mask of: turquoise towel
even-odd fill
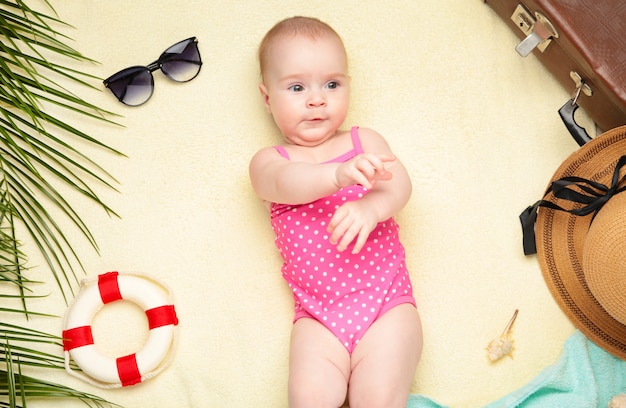
[[[449,408],[448,406],[442,405],[432,400],[425,396],[416,394],[409,395],[409,398],[407,408]]]
[[[606,407],[613,396],[626,392],[626,362],[608,353],[586,338],[578,329],[566,342],[562,353],[558,361],[553,365],[545,368],[528,384],[520,389],[486,406],[485,408],[539,408],[564,407],[591,408]],[[411,395],[408,402],[407,408],[449,408],[426,397],[419,395]]]

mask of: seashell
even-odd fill
[[[615,396],[611,399],[611,400],[608,405],[608,408],[626,408],[626,394],[620,394]]]
[[[513,344],[514,342],[511,338],[512,328],[516,318],[518,314],[518,309],[516,309],[512,317],[503,331],[499,338],[495,338],[491,341],[487,347],[488,358],[493,362],[497,361],[506,355],[511,355],[513,348]]]

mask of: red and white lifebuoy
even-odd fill
[[[63,336],[66,369],[69,373],[90,383],[105,388],[111,388],[134,385],[154,376],[163,370],[170,362],[175,344],[178,319],[167,287],[143,275],[121,274],[117,272],[110,272],[98,276],[96,285],[94,280],[84,280],[80,291],[66,313],[64,321]],[[91,323],[97,313],[104,305],[122,299],[137,304],[145,312],[150,330],[148,338],[142,349],[130,355],[113,358],[105,356],[96,349],[92,333]],[[69,364],[70,356],[86,376],[72,369]]]

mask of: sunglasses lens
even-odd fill
[[[148,69],[144,67],[131,67],[115,74],[103,82],[110,89],[120,102],[130,106],[137,106],[146,102],[152,95],[154,87],[154,81],[152,75]]]
[[[162,71],[171,79],[178,82],[186,82],[191,80],[197,76],[200,71],[202,64],[195,37],[178,43],[167,49],[160,58]]]

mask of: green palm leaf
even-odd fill
[[[46,266],[67,304],[84,271],[78,254],[73,250],[68,229],[76,231],[98,252],[97,242],[67,194],[98,205],[107,216],[118,216],[99,196],[95,187],[115,190],[116,181],[106,170],[74,146],[90,145],[117,155],[121,153],[50,112],[49,107],[54,107],[54,112],[67,112],[110,125],[117,125],[110,118],[116,114],[101,109],[81,98],[68,89],[72,85],[94,88],[93,82],[100,79],[79,69],[64,66],[60,61],[94,63],[65,43],[69,38],[58,29],[71,27],[59,19],[47,0],[52,15],[31,9],[24,0],[0,0],[0,313],[48,316],[28,310],[27,300],[40,296],[32,289],[37,283],[28,278],[28,254],[23,252],[21,242],[29,240],[45,261]],[[31,398],[73,398],[95,407],[114,405],[99,397],[26,375],[28,368],[63,369],[62,342],[58,337],[29,328],[0,322],[0,407],[25,407]],[[41,347],[58,348],[58,354],[40,351]]]
[[[0,245],[0,262],[17,272],[16,281],[21,282],[26,258],[23,253],[19,259],[13,258],[20,241],[15,231],[25,231],[44,258],[63,296],[67,300],[79,278],[76,272],[83,269],[78,256],[74,251],[65,231],[68,220],[98,252],[96,240],[70,202],[59,191],[59,185],[68,186],[85,198],[101,206],[107,214],[115,216],[115,212],[104,203],[90,186],[91,182],[111,189],[116,180],[100,166],[76,148],[71,139],[76,138],[119,155],[121,153],[64,121],[43,111],[42,106],[49,104],[98,120],[114,123],[107,118],[113,115],[83,100],[58,84],[57,78],[92,87],[87,81],[94,77],[79,71],[48,62],[44,53],[55,53],[70,59],[88,62],[92,61],[59,40],[68,38],[52,26],[63,24],[59,19],[30,9],[23,1],[1,0],[0,5],[0,36],[4,37],[0,47],[0,196],[3,207],[10,216],[1,217],[0,230],[4,230],[4,245]],[[57,220],[58,216],[59,211],[63,220]]]

